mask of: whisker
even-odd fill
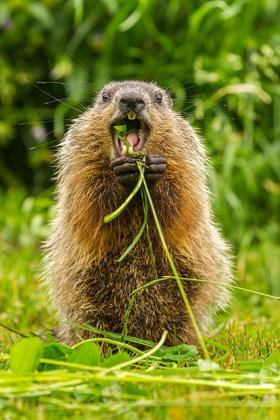
[[[61,137],[53,139],[53,140],[48,142],[48,141],[42,144],[37,144],[37,145],[30,148],[30,150],[33,150],[38,148],[43,147],[47,145],[54,144],[52,143],[59,142],[62,138],[63,140],[64,136],[61,136]],[[55,130],[55,129],[51,131],[46,134],[43,138],[39,140],[40,142],[44,140],[48,135],[52,134]],[[63,127],[58,127],[61,128]]]
[[[70,96],[68,97],[58,99],[60,98],[58,98],[51,101],[46,102],[44,103],[45,105],[52,104],[52,103],[64,101],[69,99],[70,97]]]
[[[74,120],[72,119],[76,117],[71,117],[73,118],[56,119],[48,120],[44,120],[36,121],[26,122],[18,123],[18,126],[32,124],[49,123],[53,122],[62,121],[69,121]]]
[[[56,98],[50,94],[46,92],[42,89],[37,86],[32,82],[27,79],[23,79],[27,82],[31,84],[39,90],[44,93],[50,97],[54,99],[58,99]],[[60,100],[57,100],[61,103],[64,104],[70,108],[75,110],[79,112],[79,113],[82,111],[68,104],[67,103]]]
[[[216,92],[220,89],[224,82],[222,83],[215,89],[208,94],[208,95],[194,103],[193,106],[197,105],[199,103],[203,102],[208,98],[210,97]],[[188,110],[186,109],[192,108],[190,107],[192,106],[188,107],[182,110],[183,111]]]
[[[225,99],[224,97],[222,98],[216,102],[203,109],[203,111],[206,111],[208,109],[212,108],[212,107],[217,105]],[[191,115],[195,114],[196,111],[191,111],[193,112],[186,113],[185,116]],[[183,112],[184,110],[180,112],[184,113]],[[188,109],[187,107],[186,109]]]
[[[59,81],[38,81],[35,83],[40,84],[58,84],[64,86],[85,86],[90,87],[90,84],[88,83],[70,83]]]
[[[69,52],[68,51],[68,55],[72,57],[72,58],[80,63],[89,73],[92,77],[92,80],[94,80],[94,76],[96,79],[96,75],[80,60],[72,54]],[[77,63],[74,64],[77,65]]]
[[[49,135],[56,131],[56,129],[52,129],[54,130],[50,131],[42,137],[39,141],[41,142]],[[58,127],[59,129],[64,127],[62,126]],[[32,147],[35,148],[36,148],[36,146]]]

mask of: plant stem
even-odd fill
[[[81,346],[86,343],[91,342],[104,342],[117,346],[125,348],[130,351],[137,354],[141,355],[145,355],[146,353],[138,349],[137,348],[125,343],[122,343],[118,341],[106,338],[92,338],[94,339],[89,339],[79,342],[71,347],[73,350]],[[160,361],[162,359],[159,357],[152,356],[150,357],[154,360]]]
[[[126,149],[127,155],[129,151],[129,144],[126,138],[125,138],[119,134],[118,135],[118,139],[119,139],[125,143]]]
[[[155,259],[153,251],[153,248],[150,236],[149,230],[149,226],[147,221],[148,213],[148,207],[147,194],[146,194],[144,186],[142,184],[141,190],[141,194],[144,212],[146,220],[146,233],[149,245],[149,248],[153,266],[155,277],[158,278],[158,274],[157,273]]]
[[[124,325],[120,340],[123,341],[125,336],[127,333],[127,327],[128,317],[134,302],[134,301],[136,297],[136,293],[131,299],[129,303],[129,305],[125,313],[124,318]]]
[[[181,277],[179,277],[180,280],[187,281],[203,283],[211,284],[228,288],[231,288],[255,294],[269,298],[277,300],[280,300],[280,297],[275,296],[256,291],[249,289],[243,288],[236,286],[222,283],[214,282],[206,280],[189,278]],[[145,288],[153,285],[161,281],[176,279],[176,277],[174,276],[164,276],[163,278],[157,279],[145,284],[142,286],[136,289],[132,292],[132,295],[136,294],[140,291]]]
[[[143,204],[144,214],[144,221],[140,231],[139,232],[133,241],[130,245],[124,252],[118,260],[118,262],[121,262],[127,255],[132,249],[134,247],[141,237],[147,225],[147,212],[144,205],[143,198],[143,185],[140,190]]]
[[[164,343],[167,335],[167,331],[164,331],[160,340],[157,344],[157,345],[147,352],[138,357],[118,365],[114,366],[111,368],[109,368],[109,371],[113,371],[123,369],[121,368],[126,367],[139,362],[144,359],[148,358],[149,357],[159,349]]]
[[[107,223],[108,223],[120,215],[124,209],[125,209],[132,199],[136,194],[140,188],[142,184],[142,179],[140,175],[138,181],[138,182],[133,190],[120,207],[113,212],[109,214],[104,217],[104,222]]]
[[[153,202],[148,189],[144,175],[144,171],[140,162],[137,163],[140,173],[146,192],[151,208],[162,245],[165,252],[171,268],[174,274],[175,279],[188,312],[194,328],[201,346],[206,359],[209,361],[211,361],[210,357],[201,334],[189,302],[182,284],[172,258],[167,246],[165,239],[163,235],[157,215],[154,207]]]
[[[225,287],[227,288],[231,288],[247,292],[255,294],[269,298],[277,300],[280,300],[280,297],[267,294],[253,290],[240,287],[229,284],[220,283],[206,280],[180,277],[180,280],[188,281],[199,282],[203,283],[212,284]],[[175,277],[173,276],[165,276],[159,280],[170,279],[175,279]]]
[[[129,203],[139,190],[142,184],[142,178],[140,173],[138,180],[138,181],[134,189],[118,209],[117,209],[113,212],[109,214],[104,217],[104,222],[107,223],[108,223],[120,215],[125,208],[126,208]],[[144,156],[143,158],[143,162],[144,164],[146,160],[146,156]]]
[[[28,336],[18,331],[16,331],[16,330],[1,323],[0,322],[0,326],[20,336],[24,338],[28,338]]]
[[[142,235],[145,229],[146,224],[146,220],[145,220],[141,228],[141,229],[133,241],[129,246],[124,252],[118,260],[117,262],[121,262],[128,254],[136,244],[138,242]]]

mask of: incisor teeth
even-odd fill
[[[122,156],[127,155],[126,145],[123,145],[122,148],[121,154]]]
[[[135,113],[131,111],[131,112],[128,113],[127,116],[129,120],[134,120],[136,118],[136,114]]]
[[[130,146],[129,149],[129,153],[133,153],[133,151],[134,151],[132,146]]]

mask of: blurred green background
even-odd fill
[[[212,166],[209,179],[216,219],[228,241],[232,244],[238,282],[242,286],[274,294],[280,294],[279,238],[280,234],[279,212],[280,194],[280,13],[279,0],[231,0],[227,1],[181,0],[70,0],[66,1],[52,0],[6,0],[0,3],[0,147],[1,249],[0,264],[1,287],[0,294],[1,321],[22,329],[43,324],[48,327],[54,322],[43,291],[37,287],[41,269],[39,244],[48,234],[47,224],[53,213],[52,205],[54,158],[56,146],[73,119],[91,104],[95,94],[108,80],[136,79],[156,82],[171,93],[175,100],[175,109],[191,122],[204,139]],[[263,301],[258,297],[243,294],[237,297],[242,306],[262,307]],[[268,307],[257,314],[268,314]]]

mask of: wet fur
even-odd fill
[[[99,94],[94,105],[76,120],[61,143],[58,156],[56,201],[57,214],[52,224],[52,234],[46,245],[46,281],[50,286],[52,302],[62,322],[86,323],[107,331],[122,332],[123,320],[133,290],[154,279],[154,275],[147,241],[145,234],[122,263],[116,261],[137,234],[143,221],[143,215],[140,196],[136,197],[119,217],[107,225],[103,223],[104,216],[116,209],[124,200],[127,194],[109,167],[111,160],[117,157],[113,144],[109,125],[114,113],[113,102],[104,105]],[[170,251],[180,276],[230,283],[232,279],[229,259],[227,254],[228,248],[213,221],[206,178],[206,160],[204,147],[192,127],[170,107],[170,99],[165,93],[163,106],[156,106],[153,101],[155,93],[163,91],[155,85],[139,82],[110,83],[105,89],[117,94],[131,86],[144,92],[152,127],[144,148],[145,154],[160,154],[167,159],[167,169],[163,177],[150,191]],[[128,335],[154,341],[158,341],[164,329],[168,330],[167,345],[174,345],[173,331],[176,327],[177,343],[197,344],[197,338],[175,281],[167,280],[143,290],[137,296],[128,321]],[[184,286],[202,334],[206,333],[213,313],[226,307],[229,297],[227,290],[223,287],[207,284],[184,282]],[[153,218],[149,214],[149,226],[159,276],[172,275],[155,228]],[[70,346],[80,340],[71,326],[62,323],[56,331],[57,338]],[[85,339],[94,336],[89,331],[79,330],[80,335]]]

